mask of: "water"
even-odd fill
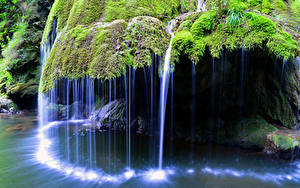
[[[97,169],[89,170],[89,164],[88,160],[89,156],[87,146],[83,144],[80,149],[84,151],[77,165],[75,165],[75,159],[73,154],[76,146],[71,142],[70,148],[71,154],[70,162],[67,162],[66,142],[65,133],[67,122],[61,122],[53,125],[49,130],[49,134],[47,137],[51,143],[49,150],[49,155],[60,164],[70,164],[70,169],[66,168],[61,168],[53,163],[48,166],[37,161],[36,154],[37,150],[40,146],[39,129],[37,119],[35,114],[27,114],[23,115],[0,115],[0,183],[1,187],[17,188],[32,187],[42,188],[55,187],[152,187],[199,187],[200,183],[202,187],[271,187],[299,187],[300,181],[300,162],[291,163],[280,161],[252,152],[211,145],[195,145],[194,152],[194,161],[193,165],[189,165],[189,156],[185,154],[190,150],[187,143],[181,142],[175,142],[174,152],[177,153],[172,158],[168,158],[167,151],[163,162],[167,164],[164,168],[167,174],[166,180],[157,182],[153,181],[150,182],[148,175],[154,167],[149,164],[148,146],[149,138],[134,135],[132,144],[136,151],[132,154],[135,159],[132,163],[136,173],[131,177],[131,174],[126,171],[126,146],[123,141],[126,134],[117,133],[116,139],[112,139],[119,147],[111,154],[116,154],[116,169],[110,173],[106,151],[108,146],[106,140],[107,134],[98,132],[96,134]],[[76,125],[81,126],[89,121],[69,121],[71,141],[75,139],[72,131]],[[83,135],[78,138],[84,143],[88,140],[88,135]],[[65,175],[72,169],[78,171],[73,174]],[[239,163],[235,162],[234,158],[239,158]]]
[[[239,100],[240,106],[239,115],[239,119],[241,119],[243,114],[243,109],[244,91],[244,87],[245,71],[245,50],[243,47],[242,49],[241,65],[240,70],[240,93]]]
[[[283,61],[282,64],[281,74],[280,83],[280,89],[282,90],[283,85],[285,77],[284,76],[285,72],[285,68],[287,61]]]
[[[163,161],[163,150],[164,134],[165,118],[167,99],[168,91],[169,87],[170,71],[170,62],[172,46],[172,42],[174,37],[173,29],[176,22],[176,20],[172,20],[169,24],[168,28],[167,29],[169,33],[171,36],[171,40],[168,48],[165,54],[165,58],[162,77],[160,93],[160,105],[159,110],[160,116],[159,114],[160,120],[160,135],[159,154],[159,161],[158,165],[159,169],[162,169]]]
[[[198,0],[197,8],[197,12],[206,11],[206,5],[204,0]]]

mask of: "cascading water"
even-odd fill
[[[287,61],[286,60],[282,62],[281,76],[280,81],[280,90],[282,90],[284,80],[285,68]]]
[[[243,108],[244,92],[244,85],[245,69],[245,50],[243,46],[242,50],[241,65],[240,71],[241,69],[240,74],[240,95],[239,100],[240,106],[239,117],[241,120],[243,113]]]
[[[206,11],[206,7],[205,2],[204,0],[198,0],[197,8],[197,12]]]
[[[174,37],[173,29],[176,23],[176,20],[173,20],[169,22],[168,31],[171,36],[171,40],[168,48],[165,55],[165,59],[164,63],[163,72],[161,83],[160,96],[159,119],[160,131],[160,135],[159,154],[159,161],[158,165],[159,169],[162,169],[163,161],[163,150],[164,134],[165,116],[167,100],[167,95],[169,86],[170,72],[170,62],[172,46],[172,42]]]

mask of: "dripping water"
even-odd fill
[[[167,98],[167,94],[169,85],[170,69],[170,62],[172,46],[172,42],[174,37],[173,29],[176,22],[176,20],[172,20],[169,24],[168,28],[167,28],[169,33],[171,36],[171,40],[168,48],[165,55],[165,59],[164,63],[162,79],[161,82],[159,111],[160,131],[160,135],[159,154],[159,169],[162,169],[163,157],[163,147],[164,131],[165,117]]]
[[[282,90],[284,80],[285,68],[287,62],[285,59],[282,64],[281,74],[280,83],[280,90]]]
[[[242,49],[241,65],[240,78],[240,92],[239,105],[240,103],[239,118],[241,121],[243,113],[243,108],[244,92],[244,85],[245,69],[245,51],[243,47]]]
[[[206,7],[205,2],[204,0],[198,0],[197,7],[197,12],[206,11]]]

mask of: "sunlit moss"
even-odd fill
[[[57,19],[57,31],[59,31],[64,28],[67,24],[67,21],[69,17],[70,12],[73,6],[74,2],[78,1],[76,0],[55,0],[49,15],[48,18],[45,28],[43,36],[42,43],[45,43],[48,39],[49,34],[51,31],[54,20],[55,19]]]
[[[286,136],[282,135],[278,135],[274,134],[272,137],[272,139],[276,147],[280,150],[287,150],[295,148],[297,146],[299,146],[299,144],[297,140],[293,140],[293,138]]]
[[[162,56],[168,47],[169,41],[169,35],[166,30],[161,21],[153,17],[141,16],[142,17],[137,17],[131,20],[128,27],[126,31],[126,38],[130,52],[130,55],[134,58],[132,64],[135,68],[147,66],[151,66],[151,54],[154,53]]]
[[[213,25],[215,22],[217,17],[217,13],[214,11],[209,11],[200,16],[201,17],[197,19],[191,28],[191,33],[197,38],[202,37],[212,29]]]

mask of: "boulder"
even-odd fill
[[[108,103],[99,109],[94,111],[90,116],[89,119],[93,121],[96,121],[101,129],[107,129],[111,127],[113,127],[113,129],[119,129],[117,130],[124,129],[125,129],[126,121],[125,104],[124,100],[115,100],[109,103]]]
[[[18,107],[13,103],[14,102],[4,97],[1,97],[0,95],[0,113],[17,113],[18,111]]]
[[[8,97],[14,101],[21,109],[35,109],[37,106],[38,89],[39,87],[38,83],[35,82],[37,81],[32,80],[26,83],[19,83],[10,88],[9,89],[7,93]]]
[[[296,130],[291,130],[285,129],[287,130],[279,130],[275,132],[268,135],[266,139],[266,143],[265,147],[264,152],[271,155],[275,155],[277,157],[281,159],[290,160],[294,160],[300,157],[300,149],[299,151],[300,143],[300,132]]]

